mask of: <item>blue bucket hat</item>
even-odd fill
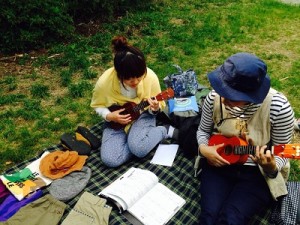
[[[208,78],[213,89],[221,96],[227,99],[235,101],[244,101],[257,104],[262,103],[269,91],[270,87],[270,78],[267,74],[267,65],[260,59],[254,55],[247,53],[238,53],[229,57],[222,65],[212,72],[208,74]]]

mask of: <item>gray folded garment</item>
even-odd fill
[[[51,184],[48,189],[50,194],[55,198],[58,200],[62,201],[66,201],[71,199],[78,195],[86,186],[91,176],[91,169],[88,167],[84,166],[81,171],[75,171],[67,175],[62,178],[54,180]]]

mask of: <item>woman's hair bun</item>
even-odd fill
[[[127,39],[125,37],[121,36],[117,36],[113,38],[112,41],[112,45],[114,52],[117,52],[126,50],[126,49],[128,45]]]

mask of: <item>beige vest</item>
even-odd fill
[[[248,119],[238,118],[224,120],[220,126],[216,125],[221,119],[220,104],[220,96],[216,95],[214,102],[213,116],[213,120],[215,125],[215,130],[219,133],[227,137],[237,136],[242,137],[248,141],[251,139],[253,145],[261,146],[265,145],[269,142],[271,138],[271,134],[270,113],[270,107],[273,95],[278,92],[271,88],[268,94],[261,106],[253,116]],[[278,174],[276,178],[272,179],[267,176],[263,171],[263,170],[259,165],[259,168],[266,181],[268,184],[270,191],[272,195],[275,200],[279,197],[287,194],[286,181],[287,181],[290,169],[290,164],[288,163]],[[224,105],[222,105],[223,113],[223,119],[232,117],[226,109]]]

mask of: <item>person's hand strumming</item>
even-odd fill
[[[130,114],[120,114],[126,109],[124,108],[117,110],[110,113],[106,116],[106,118],[108,121],[112,121],[117,123],[126,125],[127,124],[131,122],[131,118]]]
[[[224,142],[223,144],[213,145],[215,146],[200,145],[199,148],[200,154],[204,156],[207,159],[208,163],[214,166],[219,167],[227,165],[230,165],[230,163],[218,154],[217,149],[222,147],[224,146]]]

